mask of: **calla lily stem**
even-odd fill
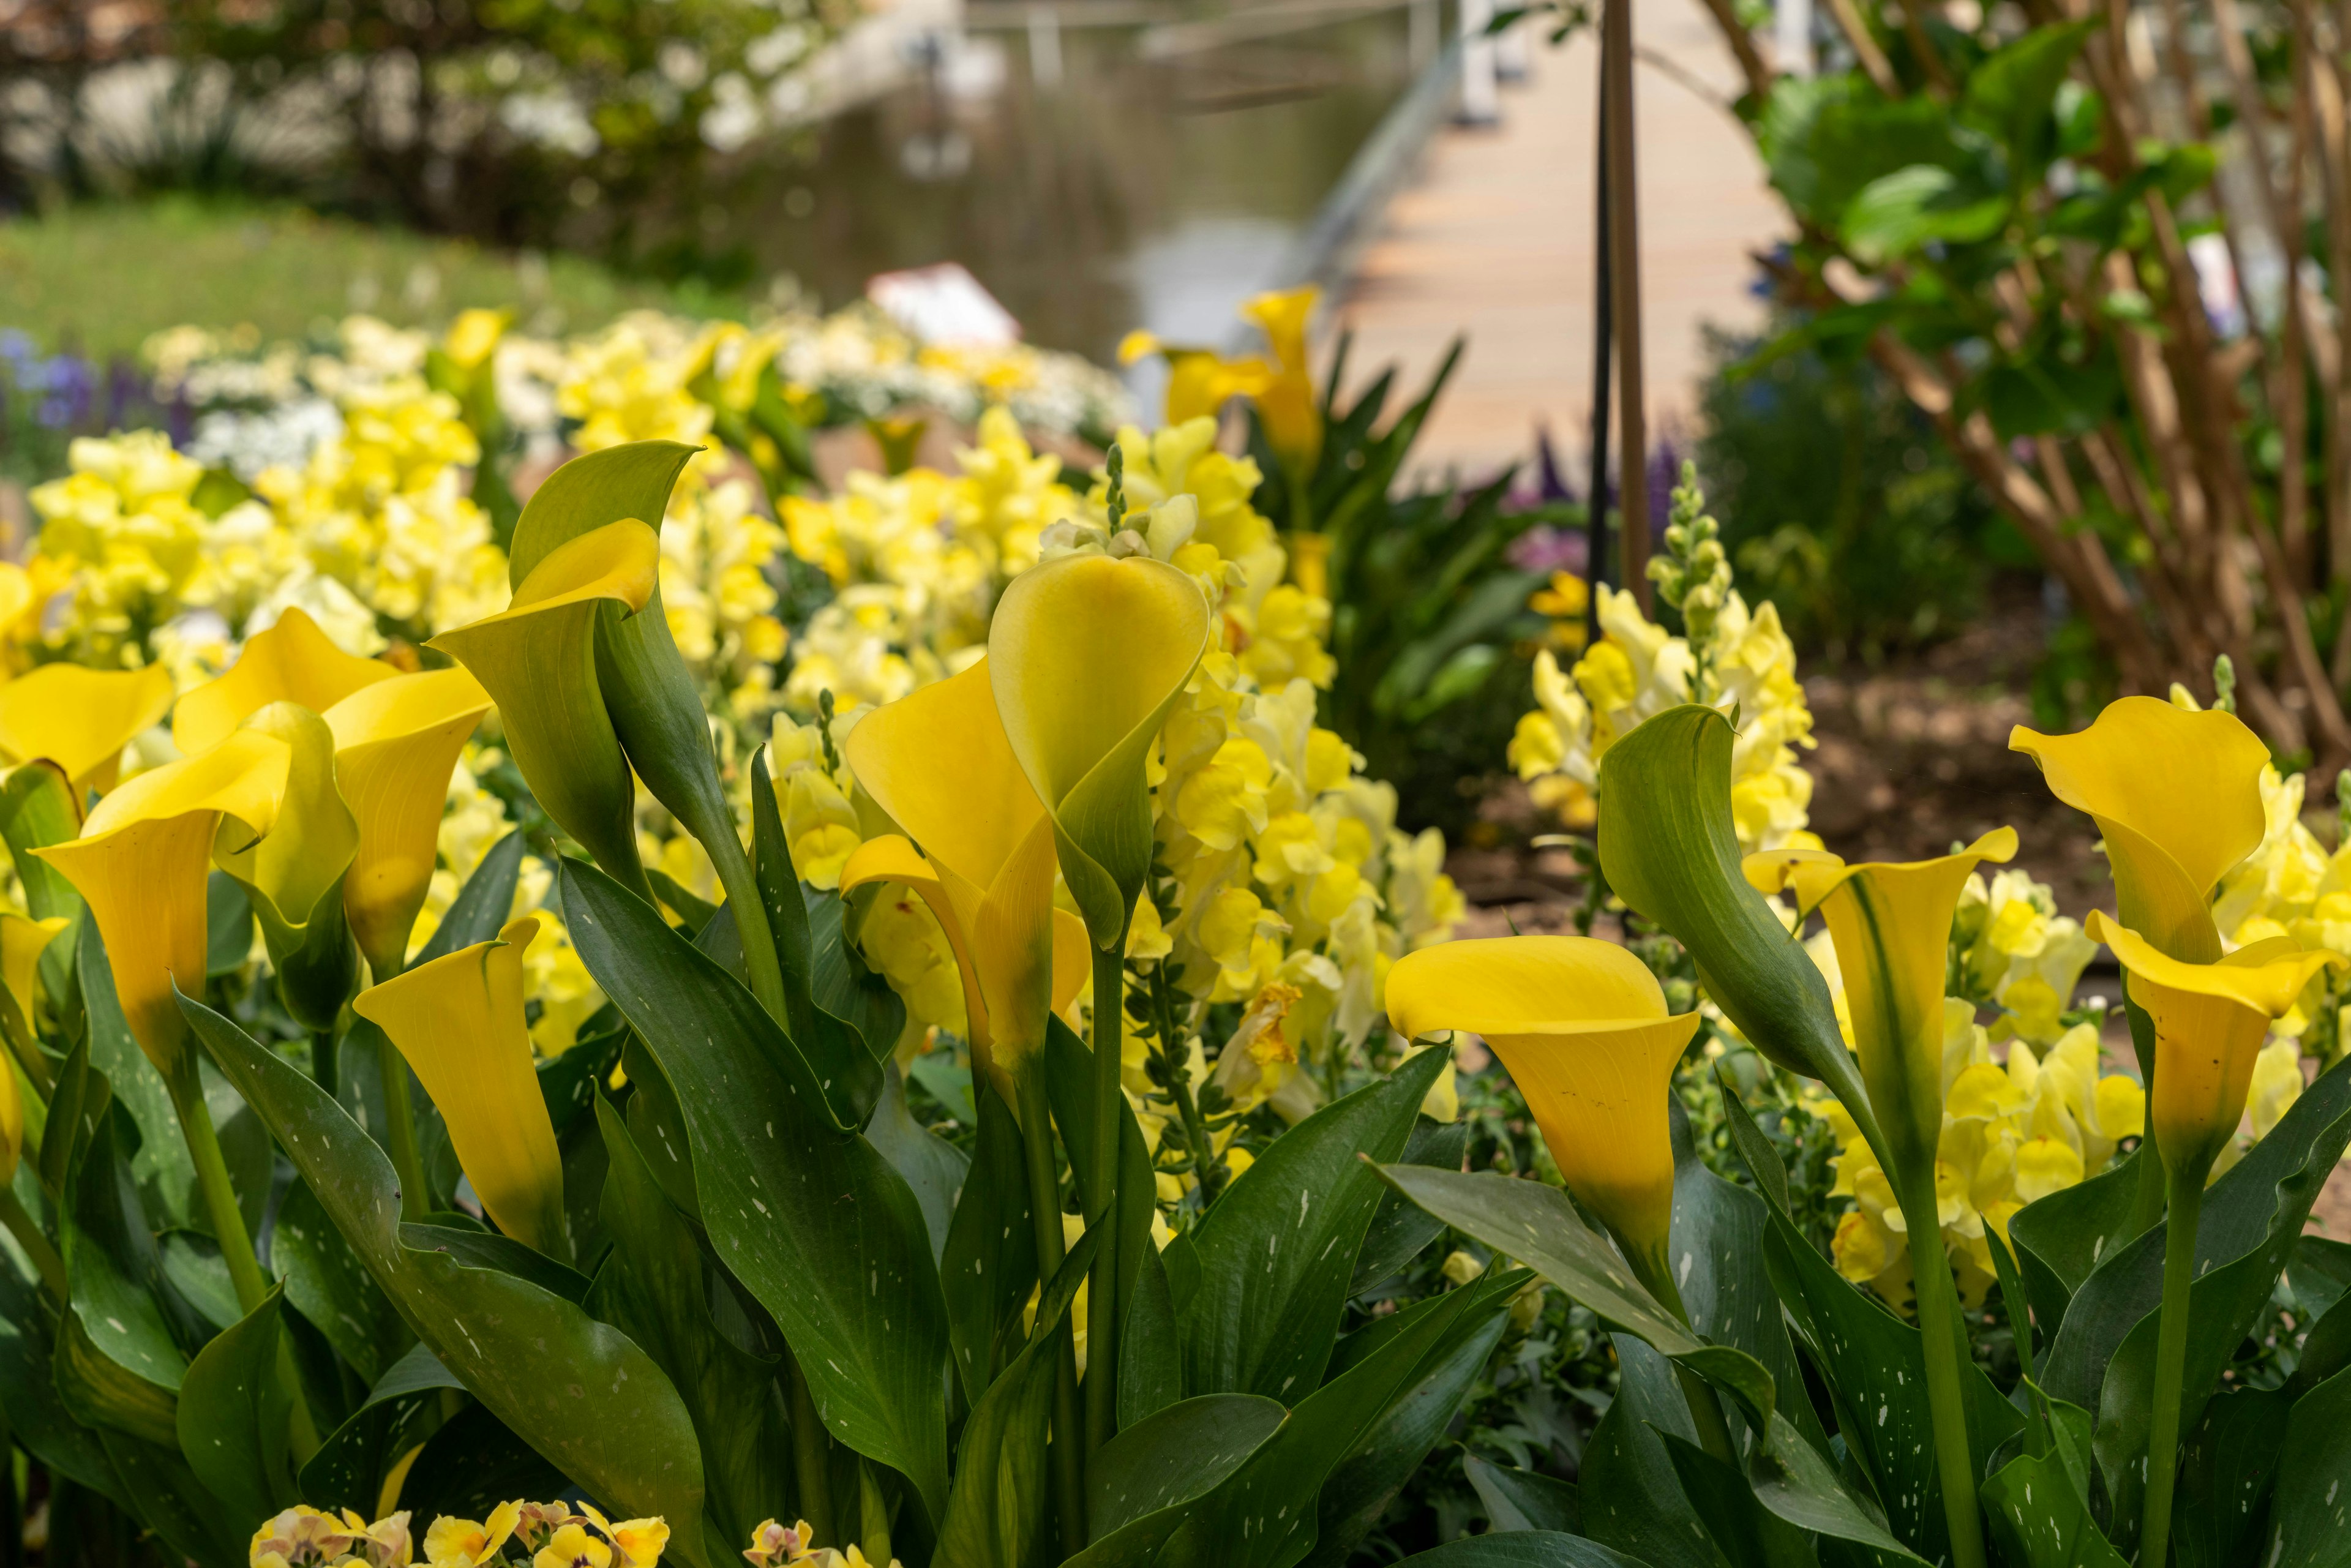
[[[1966,1343],[1956,1291],[1942,1242],[1931,1165],[1924,1176],[1913,1180],[1899,1204],[1913,1247],[1915,1283],[1928,1396],[1954,1568],[1984,1568],[1986,1561],[1974,1469],[1967,1426],[1963,1374]]]
[[[204,1092],[198,1059],[192,1045],[182,1051],[177,1068],[165,1077],[214,1235],[243,1312],[250,1315],[270,1291],[247,1229]],[[277,1374],[290,1397],[292,1444],[297,1463],[306,1461],[319,1448],[319,1439],[292,1355],[291,1339],[280,1331]]]
[[[1116,1416],[1119,1261],[1116,1256],[1116,1221],[1101,1223],[1115,1207],[1121,1130],[1125,1110],[1122,1081],[1126,930],[1123,927],[1114,944],[1093,952],[1094,1164],[1097,1179],[1085,1191],[1085,1217],[1090,1228],[1099,1227],[1101,1240],[1089,1277],[1088,1363],[1093,1374],[1085,1380],[1087,1452],[1097,1451],[1114,1434]]]
[[[1017,1088],[1025,1169],[1029,1185],[1040,1290],[1052,1280],[1065,1258],[1059,1180],[1053,1155],[1050,1106],[1042,1075],[1033,1061],[1019,1075]],[[1081,1422],[1072,1332],[1066,1327],[1059,1335],[1059,1365],[1050,1448],[1057,1515],[1065,1555],[1074,1555],[1085,1543],[1083,1427]],[[1090,1364],[1101,1366],[1094,1359],[1090,1337]]]
[[[839,1541],[835,1530],[831,1502],[828,1439],[804,1373],[788,1345],[782,1354],[789,1375],[791,1424],[796,1480],[799,1495],[799,1510],[809,1521],[812,1542],[822,1543]]]
[[[2197,1248],[2197,1230],[2209,1161],[2202,1167],[2171,1171],[2168,1180],[2168,1212],[2152,1408],[2150,1416],[2139,1563],[2158,1565],[2165,1561],[2176,1477],[2185,1362]]]

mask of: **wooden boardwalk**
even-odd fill
[[[1448,126],[1430,144],[1415,182],[1395,199],[1339,301],[1338,319],[1356,333],[1349,380],[1359,384],[1387,362],[1402,361],[1411,384],[1425,377],[1457,331],[1470,337],[1465,361],[1421,440],[1416,465],[1481,476],[1531,453],[1535,426],[1547,422],[1572,472],[1581,475],[1591,405],[1596,38],[1589,33],[1559,48],[1531,38],[1529,78],[1501,91],[1502,122],[1495,130]],[[1771,246],[1787,227],[1748,138],[1720,106],[1646,58],[1635,63],[1648,406],[1652,442],[1692,429],[1697,385],[1706,367],[1703,325],[1753,329],[1763,319],[1749,253]],[[1737,90],[1737,69],[1698,0],[1642,0],[1635,13],[1637,44],[1725,97]]]

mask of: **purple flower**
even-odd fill
[[[1588,539],[1582,528],[1563,529],[1544,523],[1530,528],[1512,540],[1506,550],[1506,559],[1516,570],[1544,576],[1564,570],[1582,577],[1585,572]]]

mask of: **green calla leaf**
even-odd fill
[[[2259,1559],[2263,1568],[2314,1568],[2339,1563],[2343,1560],[2346,1515],[2351,1509],[2351,1372],[2337,1374],[2295,1403],[2286,1424],[2271,1507],[2267,1543]]]
[[[1037,1278],[1035,1242],[1019,1126],[993,1086],[983,1078],[974,1087],[979,1097],[975,1155],[956,1203],[939,1266],[953,1359],[967,1402],[974,1405],[1019,1345],[1020,1317]]]
[[[1363,1161],[1389,1162],[1403,1155],[1426,1091],[1450,1058],[1443,1051],[1426,1051],[1405,1061],[1390,1077],[1325,1106],[1273,1142],[1224,1192],[1189,1233],[1200,1267],[1199,1284],[1177,1316],[1184,1354],[1184,1386],[1196,1392],[1252,1392],[1294,1404],[1321,1385],[1365,1233],[1384,1193],[1376,1170]]]
[[[1665,1441],[1667,1435],[1695,1441],[1696,1428],[1670,1363],[1639,1338],[1622,1333],[1611,1336],[1620,1369],[1618,1391],[1585,1446],[1578,1476],[1583,1528],[1593,1541],[1658,1568],[1721,1568],[1722,1557],[1696,1524]]]
[[[1827,1383],[1840,1431],[1886,1511],[1887,1527],[1895,1538],[1930,1563],[1948,1557],[1949,1549],[1919,1332],[1847,1281],[1776,1212],[1764,1240],[1767,1268],[1792,1326]],[[1979,1467],[2026,1425],[2024,1415],[2001,1396],[1979,1369],[1965,1372],[1970,1452]]]
[[[1366,1232],[1348,1289],[1352,1297],[1390,1278],[1444,1233],[1443,1224],[1396,1192],[1384,1191]],[[1470,1126],[1467,1120],[1442,1124],[1425,1115],[1417,1117],[1399,1163],[1458,1170],[1465,1156]]]
[[[277,1375],[282,1291],[275,1288],[243,1320],[211,1340],[187,1366],[177,1410],[178,1442],[190,1468],[231,1516],[263,1521],[297,1500],[288,1455],[291,1393]]]
[[[404,1478],[400,1501],[412,1511],[412,1529],[427,1530],[432,1520],[445,1514],[481,1521],[502,1500],[522,1498],[545,1498],[560,1494],[575,1481],[508,1427],[485,1404],[470,1405],[434,1431]],[[669,1551],[677,1552],[681,1520],[672,1513],[665,1516],[673,1530]]]
[[[59,1237],[70,1292],[55,1362],[57,1390],[78,1420],[177,1450],[176,1403],[188,1362],[183,1342],[200,1340],[206,1329],[165,1284],[160,1253],[141,1215],[130,1166],[116,1145],[120,1123],[110,1121],[96,1133],[75,1174]]]
[[[412,961],[412,968],[476,944],[496,939],[509,917],[528,843],[523,834],[518,830],[504,835],[484,853],[434,932]]]
[[[1677,1432],[1658,1434],[1680,1484],[1682,1494],[1730,1568],[1817,1568],[1814,1549],[1807,1535],[1764,1508],[1739,1468],[1712,1455]]]
[[[905,1180],[922,1208],[935,1262],[943,1260],[958,1195],[967,1184],[971,1158],[914,1120],[907,1108],[903,1081],[893,1063],[884,1066],[884,1089],[866,1134],[872,1144]]]
[[[2074,1295],[2105,1259],[2121,1249],[2133,1237],[2142,1160],[2152,1157],[2143,1147],[2088,1180],[2039,1198],[2011,1218],[2009,1234],[2043,1349],[2053,1344]]]
[[[827,894],[832,915],[820,956],[809,889],[799,880],[762,747],[752,763],[752,817],[757,883],[781,975],[788,1031],[821,1076],[841,1085],[836,1097],[849,1119],[861,1125],[871,1116],[882,1089],[878,1064],[890,1055],[904,1025],[904,1007],[885,981],[841,942],[843,905],[837,894]]]
[[[2263,1309],[2294,1249],[2320,1188],[2351,1141],[2351,1073],[2339,1066],[2322,1075],[2252,1152],[2208,1189],[2199,1217],[2181,1405],[2181,1428],[2192,1430],[2221,1373]],[[2166,1227],[2159,1224],[2103,1262],[2075,1294],[2049,1356],[2043,1384],[2051,1395],[2096,1410],[2098,1465],[2114,1501],[2116,1546],[2131,1549],[2143,1482],[2138,1472],[2151,1406]]]
[[[1090,1087],[1094,1082],[1092,1051],[1057,1016],[1048,1016],[1044,1069],[1053,1118],[1070,1158],[1077,1189],[1081,1200],[1096,1182],[1095,1104]],[[1130,1306],[1144,1254],[1150,1249],[1151,1221],[1156,1214],[1156,1191],[1150,1157],[1132,1107],[1121,1097],[1120,1109],[1119,1173],[1115,1188],[1117,1307],[1122,1322]]]
[[[694,1429],[678,1394],[653,1360],[629,1338],[535,1282],[491,1269],[474,1267],[449,1250],[413,1249],[402,1240],[397,1178],[387,1158],[340,1106],[297,1070],[206,1007],[182,997],[181,1009],[207,1051],[260,1114],[345,1239],[431,1354],[459,1376],[487,1415],[520,1432],[563,1473],[613,1506],[635,1515],[661,1514],[672,1522],[672,1549],[688,1564],[709,1564],[701,1529],[704,1484]]]
[[[253,942],[254,916],[251,901],[243,885],[228,873],[215,869],[207,874],[207,978],[238,972],[250,959]]]
[[[807,1376],[827,1429],[853,1450],[906,1474],[934,1518],[946,1500],[947,1449],[941,1382],[946,1360],[946,1314],[921,1207],[905,1183],[865,1138],[840,1129],[826,1108],[821,1087],[776,1022],[741,987],[671,930],[649,906],[595,869],[567,860],[562,866],[563,905],[583,962],[638,1033],[675,1094],[702,1216],[718,1256],[776,1320]],[[640,1145],[657,1170],[667,1151]]]
[[[1246,1394],[1211,1394],[1175,1403],[1121,1430],[1092,1458],[1087,1474],[1089,1531],[1092,1538],[1102,1540],[1134,1521],[1199,1497],[1225,1479],[1281,1426],[1290,1412],[1278,1401]]]
[[[1352,1444],[1327,1474],[1316,1500],[1317,1538],[1312,1551],[1301,1561],[1305,1568],[1344,1568],[1445,1433],[1487,1367],[1506,1326],[1509,1303],[1533,1277],[1524,1270],[1493,1270],[1457,1294],[1465,1297],[1447,1333],[1422,1360],[1411,1383],[1394,1397],[1383,1416]],[[1388,1320],[1447,1304],[1442,1300],[1420,1302]]]
[[[844,1022],[876,1060],[889,1054],[905,1028],[905,1005],[881,974],[867,965],[847,935],[853,928],[858,906],[833,891],[802,886],[810,935],[810,987],[820,1018],[827,1013]]]
[[[2170,1539],[2178,1568],[2228,1568],[2229,1564],[2252,1560],[2266,1533],[2272,1489],[2277,1479],[2295,1397],[2285,1391],[2237,1387],[2209,1401],[2199,1422],[2187,1433],[2174,1503]]]
[[[233,1568],[247,1561],[246,1545],[253,1524],[230,1516],[194,1474],[174,1443],[168,1445],[148,1441],[124,1433],[110,1431],[100,1434],[110,1460],[136,1504],[135,1513],[178,1554],[204,1568]]]
[[[1091,1231],[1068,1256],[1040,1300],[1036,1323],[1027,1344],[977,1402],[960,1437],[963,1456],[940,1528],[937,1561],[977,1568],[1021,1568],[1035,1561],[1050,1531],[1050,1492],[1047,1483],[1048,1436],[1060,1367],[1061,1330],[1101,1239]]]
[[[1876,1143],[1875,1120],[1853,1056],[1842,1041],[1827,988],[1818,969],[1743,874],[1729,797],[1733,730],[1722,713],[1687,704],[1645,720],[1607,749],[1602,759],[1598,848],[1607,883],[1635,912],[1675,936],[1691,954],[1707,993],[1756,1048],[1776,1064],[1824,1082]]]
[[[1713,1072],[1731,1141],[1745,1169],[1775,1210],[1783,1216],[1791,1213],[1787,1172],[1777,1153],[1745,1106],[1719,1061]]]
[[[684,1217],[668,1202],[618,1113],[600,1098],[596,1114],[611,1161],[602,1191],[602,1213],[614,1246],[598,1277],[590,1303],[599,1317],[622,1330],[657,1361],[684,1401],[700,1443],[708,1509],[719,1541],[747,1540],[762,1519],[784,1515],[789,1508],[790,1438],[777,1381],[778,1359],[758,1355],[728,1341],[711,1316],[705,1278],[709,1265]]]
[[[2012,1459],[1984,1484],[1980,1494],[1990,1519],[1990,1532],[2002,1562],[2022,1568],[2125,1568],[2125,1560],[2099,1531],[2087,1504],[2056,1458],[2027,1456]]]
[[[440,1394],[444,1389],[462,1391],[464,1385],[420,1343],[375,1382],[359,1408],[328,1437],[302,1469],[298,1480],[302,1496],[315,1507],[353,1509],[366,1514],[377,1510],[388,1472],[440,1421]]]
[[[1118,1423],[1123,1430],[1181,1401],[1184,1396],[1181,1339],[1164,1260],[1156,1248],[1144,1250],[1119,1339]]]
[[[1381,1175],[1427,1211],[1493,1249],[1522,1261],[1605,1322],[1649,1344],[1728,1389],[1754,1424],[1767,1424],[1774,1401],[1773,1377],[1765,1366],[1741,1349],[1705,1343],[1644,1289],[1611,1244],[1585,1223],[1564,1191],[1536,1182],[1489,1173],[1466,1174],[1401,1166],[1383,1166]]]
[[[0,1259],[0,1409],[5,1409],[13,1438],[54,1474],[96,1490],[127,1511],[132,1506],[97,1431],[69,1409],[53,1373],[61,1326],[56,1310],[44,1297],[33,1270],[18,1263],[13,1246]]]
[[[1492,1463],[1469,1453],[1463,1459],[1464,1473],[1486,1511],[1490,1532],[1544,1531],[1581,1534],[1582,1513],[1577,1485],[1537,1471]]]

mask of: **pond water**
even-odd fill
[[[1029,341],[1110,361],[1123,334],[1141,325],[1176,340],[1220,342],[1231,334],[1234,307],[1252,292],[1285,282],[1284,263],[1347,164],[1409,82],[1436,27],[1430,5],[1416,30],[1405,8],[1353,17],[1263,40],[1146,59],[1138,26],[1058,28],[1059,81],[1052,79],[1052,46],[1036,51],[1026,28],[968,33],[962,47],[889,95],[836,117],[736,170],[726,199],[703,214],[704,242],[746,248],[761,273],[788,272],[829,307],[859,297],[872,273],[952,260],[962,263],[1023,323]]]

